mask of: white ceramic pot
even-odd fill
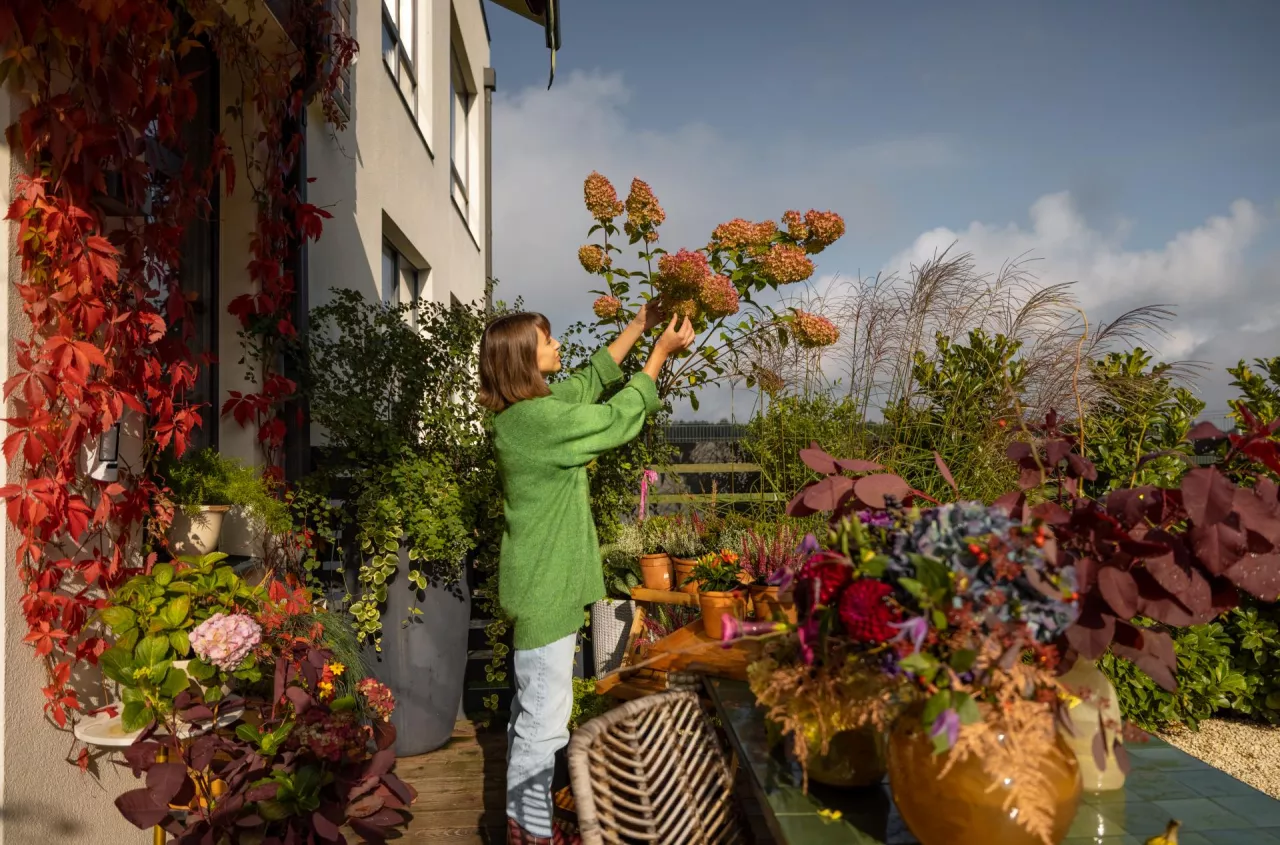
[[[1088,792],[1101,792],[1122,789],[1125,782],[1125,775],[1116,758],[1114,749],[1122,743],[1121,732],[1123,723],[1114,686],[1094,661],[1078,658],[1073,666],[1060,680],[1080,701],[1072,706],[1068,714],[1074,729],[1074,736],[1060,728],[1061,736],[1077,757],[1084,790]],[[1100,769],[1095,758],[1094,745],[1105,723],[1105,766]]]
[[[176,509],[169,533],[170,549],[173,556],[199,556],[209,554],[218,550],[224,517],[230,506],[201,506],[198,513],[192,516],[181,508]]]

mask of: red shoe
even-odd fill
[[[536,836],[523,829],[514,819],[508,818],[507,823],[507,845],[559,845],[559,841],[552,837],[542,837]]]

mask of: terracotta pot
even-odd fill
[[[746,614],[746,595],[740,591],[728,592],[705,591],[698,593],[700,609],[706,634],[714,640],[720,640],[723,632],[723,616],[730,615],[743,620]]]
[[[640,557],[639,561],[641,569],[643,586],[647,589],[666,591],[671,591],[673,587],[672,563],[670,557],[664,553],[647,554]]]
[[[201,506],[197,515],[191,517],[181,508],[176,509],[168,536],[170,544],[170,551],[175,556],[202,556],[218,550],[224,517],[230,506]]]
[[[1003,809],[1008,788],[990,778],[977,754],[953,765],[944,777],[939,777],[947,756],[937,755],[920,719],[920,709],[912,709],[896,722],[889,739],[888,773],[893,797],[904,822],[923,845],[1044,845],[1044,841],[1028,832],[1017,820],[1018,808]],[[1082,791],[1079,769],[1075,756],[1059,736],[1049,752],[1036,760],[1040,772],[1048,781],[1054,818],[1050,842],[1059,844],[1065,837],[1077,812]]]
[[[696,559],[686,559],[673,557],[675,577],[674,579],[675,589],[691,595],[698,595],[699,592],[697,582],[684,585],[684,581],[690,576],[697,563]]]
[[[1060,728],[1060,737],[1076,756],[1080,769],[1083,787],[1086,792],[1099,792],[1123,789],[1125,774],[1115,756],[1114,747],[1122,742],[1119,733],[1122,722],[1116,690],[1109,679],[1093,661],[1078,658],[1073,666],[1060,680],[1081,700],[1067,712],[1075,730],[1073,735]],[[1100,731],[1100,718],[1107,726],[1105,768],[1099,768],[1093,753],[1095,739]]]
[[[781,618],[793,624],[797,621],[797,613],[791,598],[791,593],[780,594],[780,588],[775,586],[753,585],[749,587],[753,615],[757,620],[770,621]]]
[[[824,755],[812,754],[807,763],[808,776],[812,781],[831,786],[850,788],[866,787],[879,783],[887,773],[887,736],[869,724],[861,728],[839,732],[829,743],[828,753]],[[816,740],[809,747],[817,749]]]

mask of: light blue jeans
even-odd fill
[[[556,753],[567,745],[570,735],[568,724],[573,702],[573,670],[577,635],[573,634],[537,649],[514,651],[513,664],[516,688],[508,730],[507,815],[533,836],[552,837],[552,800],[551,791]]]

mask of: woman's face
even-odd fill
[[[540,373],[545,376],[558,372],[561,368],[561,363],[559,351],[561,346],[559,341],[537,329],[538,338],[537,357],[537,364]]]

